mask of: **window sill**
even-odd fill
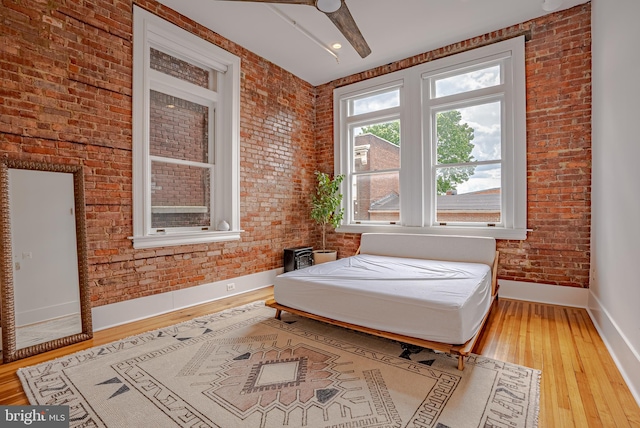
[[[161,234],[142,236],[138,236],[128,237],[132,240],[134,249],[143,249],[183,245],[240,240],[242,231],[218,231],[196,232],[165,233]]]
[[[341,226],[335,231],[339,233],[402,233],[423,234],[446,235],[471,236],[477,236],[492,237],[496,239],[517,240],[526,240],[528,229],[513,229],[494,227],[489,228],[483,227],[460,227],[452,226],[430,227],[413,227],[397,225],[386,225],[360,224],[358,225],[347,225]]]

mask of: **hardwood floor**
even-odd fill
[[[489,357],[542,370],[541,390],[540,427],[640,427],[640,410],[597,332],[586,311],[582,309],[504,299],[500,299],[490,317],[485,331],[474,352]],[[272,288],[261,290],[174,312],[97,332],[92,340],[4,365],[0,365],[0,404],[29,404],[15,372],[18,368],[35,364],[64,355],[140,333],[180,322],[191,318],[258,300],[265,300],[272,297]]]
[[[504,299],[500,299],[497,306],[492,313],[485,331],[473,352],[492,358],[542,370],[540,414],[540,427],[640,427],[640,409],[619,372],[585,309],[566,307]]]

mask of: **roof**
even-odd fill
[[[500,211],[501,207],[501,194],[495,189],[488,191],[471,192],[462,194],[442,195],[437,195],[437,206],[439,211],[463,211],[467,212],[480,211]],[[371,203],[370,211],[399,211],[399,193],[392,192],[378,200]]]

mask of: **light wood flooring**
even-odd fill
[[[640,410],[597,332],[586,311],[582,309],[504,299],[500,299],[494,308],[484,332],[475,350],[477,354],[542,370],[539,427],[599,427],[640,427]],[[97,332],[91,340],[8,364],[0,365],[0,404],[29,404],[15,372],[20,367],[32,365],[54,358],[210,313],[258,300],[265,300],[272,297],[272,287],[174,312]]]

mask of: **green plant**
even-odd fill
[[[316,223],[322,227],[322,250],[325,251],[326,245],[326,227],[328,224],[336,228],[339,226],[344,214],[344,208],[339,209],[342,199],[342,195],[340,192],[340,185],[344,178],[344,175],[339,175],[331,179],[328,174],[315,171],[317,181],[316,192],[312,197],[312,202],[311,217]]]

